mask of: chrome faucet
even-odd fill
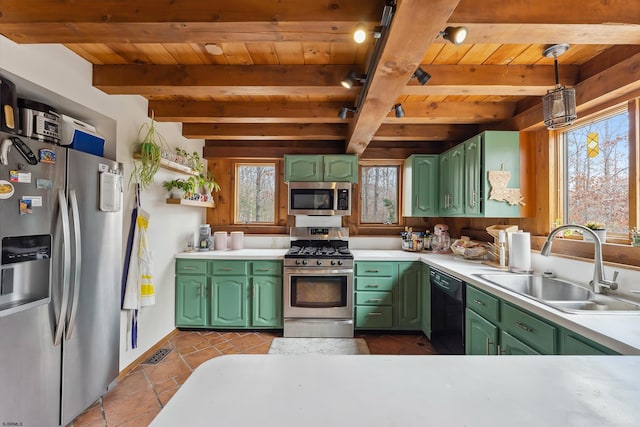
[[[614,271],[613,280],[606,280],[604,273],[602,253],[602,243],[598,235],[592,230],[582,225],[566,224],[558,227],[551,231],[541,249],[540,254],[544,256],[549,256],[553,239],[558,232],[568,229],[576,229],[589,234],[593,237],[595,250],[594,257],[594,269],[593,278],[590,283],[595,293],[602,293],[604,288],[614,290],[618,289],[618,285],[616,279],[618,275],[618,271]]]

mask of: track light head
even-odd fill
[[[425,71],[420,67],[418,67],[414,73],[413,75],[418,81],[420,85],[424,85],[430,80],[431,76],[430,74]]]
[[[366,40],[367,36],[367,31],[365,25],[361,23],[359,24],[358,24],[353,34],[354,41],[359,44],[363,43]]]
[[[449,41],[455,45],[459,45],[463,43],[467,36],[468,32],[467,27],[462,26],[458,27],[446,27],[444,31],[443,31],[438,34],[444,38],[444,39]]]
[[[397,118],[401,118],[405,116],[405,113],[403,108],[401,104],[400,103],[396,103],[393,108],[395,111],[395,117]]]
[[[366,81],[366,76],[363,76],[359,77],[352,69],[341,81],[341,85],[347,89],[351,89],[356,81],[363,83]]]
[[[348,112],[356,112],[356,108],[352,108],[347,106],[342,106],[339,111],[338,116],[341,119],[346,119],[347,117]]]

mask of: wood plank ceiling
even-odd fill
[[[570,50],[559,58],[561,83],[576,87],[580,113],[619,96],[637,96],[640,89],[640,2],[621,0],[570,0],[560,3],[552,0],[513,1],[495,0],[324,0],[235,0],[231,1],[167,0],[91,1],[3,0],[0,4],[0,33],[19,43],[61,43],[93,64],[93,85],[109,94],[138,94],[148,99],[156,120],[182,122],[185,137],[206,139],[205,155],[253,155],[300,150],[350,152],[367,156],[383,154],[385,147],[411,145],[425,152],[438,152],[484,128],[542,129],[541,96],[554,86],[553,60],[541,55],[546,44],[570,43]],[[466,26],[470,32],[464,44],[455,46],[438,35],[446,26]],[[339,81],[352,70],[366,77],[365,82],[346,90]],[[360,45],[353,42],[352,31],[361,23],[368,29],[368,41]],[[378,40],[371,36],[380,27],[385,9],[394,13]],[[412,75],[419,66],[433,77],[421,86]],[[341,120],[337,114],[341,106],[358,107],[356,112]],[[397,119],[391,107],[400,102],[406,115]],[[216,44],[220,54],[209,54],[205,45]]]

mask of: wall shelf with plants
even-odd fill
[[[190,206],[210,208],[214,208],[216,203],[212,200],[205,202],[196,200],[184,199],[169,198],[165,200],[167,204],[173,204],[177,205]]]
[[[175,172],[181,173],[183,174],[197,176],[198,172],[189,167],[168,159],[164,157],[164,151],[163,156],[160,160],[159,167],[165,169]],[[141,160],[141,153],[134,153],[133,158],[136,160]]]

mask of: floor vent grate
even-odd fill
[[[141,363],[145,364],[156,364],[162,361],[171,350],[172,349],[159,349],[150,357],[145,361]]]

